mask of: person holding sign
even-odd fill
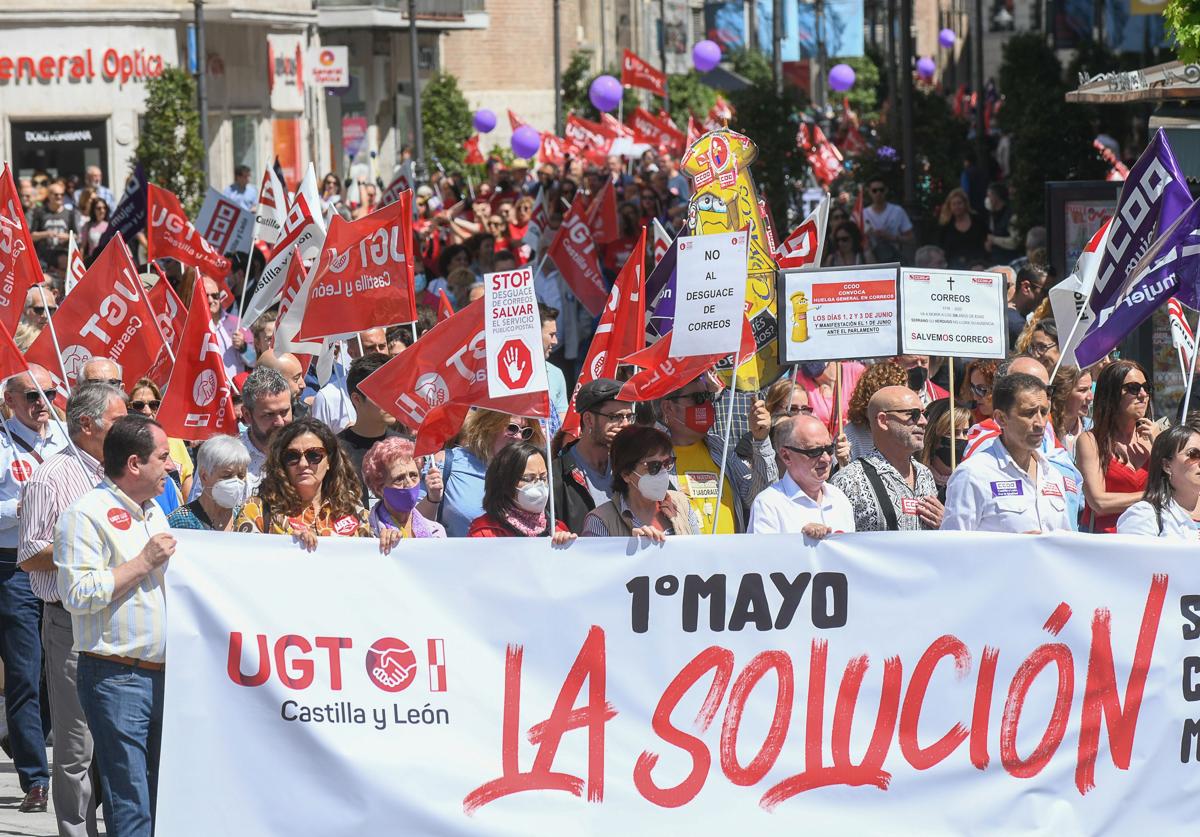
[[[1159,434],[1152,447],[1148,467],[1149,478],[1143,499],[1129,507],[1118,519],[1116,529],[1118,534],[1136,534],[1176,540],[1194,544],[1200,541],[1200,530],[1192,515],[1200,498],[1200,434],[1193,425],[1176,425]]]
[[[1075,527],[1068,505],[1064,477],[1041,452],[1046,425],[1049,420],[1050,402],[1043,380],[1025,373],[1013,373],[997,378],[993,391],[995,418],[1001,433],[984,443],[952,474],[947,487],[947,499],[941,529],[1022,533],[1037,533],[1060,530],[1072,531]]]
[[[810,538],[820,540],[832,533],[854,532],[854,511],[849,499],[842,491],[826,481],[830,475],[836,447],[827,428],[821,421],[810,415],[798,415],[787,420],[788,428],[779,455],[786,471],[782,478],[757,496],[752,505],[749,529],[750,533],[802,533]]]
[[[467,537],[538,537],[550,534],[550,521],[546,510],[550,492],[545,454],[541,449],[526,441],[519,441],[506,446],[497,453],[488,466],[485,478],[483,505],[484,514],[472,521]],[[552,543],[557,546],[564,545],[578,536],[568,531],[564,522],[560,519],[555,521]]]

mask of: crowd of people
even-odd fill
[[[686,221],[689,186],[671,155],[649,153],[631,167],[614,157],[607,167],[493,167],[483,184],[440,175],[416,190],[418,323],[364,331],[342,344],[326,381],[294,355],[272,350],[275,311],[247,325],[215,279],[165,263],[162,276],[185,298],[202,281],[223,361],[235,388],[241,435],[217,435],[196,446],[167,435],[155,419],[163,394],[150,379],[128,380],[118,363],[96,357],[83,366],[61,417],[52,405],[61,393],[41,366],[4,382],[5,430],[0,440],[0,655],[4,660],[7,740],[25,796],[20,810],[44,810],[51,789],[62,834],[93,835],[100,791],[110,833],[148,835],[152,826],[165,657],[163,577],[181,529],[239,533],[287,536],[312,553],[330,536],[372,539],[381,554],[403,561],[404,541],[423,538],[542,537],[566,551],[577,537],[633,537],[649,542],[708,534],[784,533],[812,541],[866,531],[1118,532],[1197,542],[1195,513],[1200,494],[1200,423],[1167,424],[1152,420],[1150,384],[1138,363],[1113,357],[1085,371],[1059,364],[1058,330],[1048,312],[1045,232],[1035,227],[1020,246],[994,223],[977,221],[964,194],[950,193],[937,245],[915,246],[912,223],[876,181],[858,228],[846,195],[833,206],[824,260],[846,265],[894,259],[931,267],[999,263],[1009,288],[1008,358],[966,361],[951,394],[944,359],[914,355],[801,365],[760,393],[734,393],[710,372],[651,403],[624,400],[620,380],[592,379],[574,393],[580,432],[569,437],[560,427],[594,324],[543,256],[572,198],[615,188],[622,237],[603,246],[600,261],[610,283],[653,220],[672,232]],[[362,394],[362,382],[432,326],[441,292],[459,309],[481,296],[483,274],[534,262],[553,406],[549,421],[475,408],[450,444],[430,456],[415,456],[414,433]],[[90,168],[83,183],[21,181],[21,192],[47,280],[29,293],[17,341],[23,350],[46,325],[64,291],[60,248],[73,230],[86,245],[113,197]],[[360,183],[351,201],[339,176],[322,181],[324,209],[361,218],[382,190]],[[530,224],[536,198],[547,208],[545,229]],[[45,756],[46,729],[53,728],[53,782]],[[989,212],[1003,213],[1003,189],[989,193]],[[729,444],[724,440],[729,398],[737,411]],[[241,171],[230,191],[245,196],[252,186]]]

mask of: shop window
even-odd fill
[[[253,173],[260,170],[256,136],[257,116],[253,115],[233,115],[231,119],[234,166],[247,165]]]

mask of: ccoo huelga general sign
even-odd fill
[[[88,48],[78,53],[41,56],[0,56],[0,82],[41,81],[84,81],[98,78],[105,81],[116,81],[122,84],[132,81],[141,81],[161,75],[164,67],[163,55],[139,49],[123,52],[113,48],[101,51]]]

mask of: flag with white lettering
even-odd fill
[[[252,240],[265,242],[268,246],[274,246],[282,234],[288,204],[287,193],[274,169],[270,167],[265,167],[252,232]]]
[[[60,338],[61,359],[56,351],[49,328],[44,328],[26,353],[26,361],[38,363],[49,370],[57,385],[74,384],[84,364],[93,357],[104,357],[121,364],[125,383],[130,387],[151,368],[165,344],[133,261],[123,240],[119,236],[113,238],[89,268],[70,296],[66,297],[53,317],[54,331]]]
[[[110,213],[108,229],[101,235],[98,246],[102,251],[114,235],[119,234],[128,245],[133,243],[138,235],[146,229],[148,208],[148,179],[142,164],[138,162],[115,209]]]
[[[209,312],[203,283],[196,281],[179,344],[179,350],[156,417],[168,436],[198,443],[217,434],[237,435],[238,430],[231,389]]]
[[[630,50],[626,48],[623,53],[621,77],[620,82],[625,86],[648,90],[658,96],[663,97],[667,96],[667,80],[665,72],[655,67]]]
[[[15,332],[20,320],[29,288],[42,281],[42,272],[34,248],[19,195],[7,162],[0,176],[0,230],[4,231],[0,239],[0,321],[11,333]]]
[[[587,311],[594,316],[599,316],[607,302],[608,290],[600,269],[595,243],[586,218],[582,203],[582,196],[577,194],[549,248],[549,255],[571,291]]]
[[[255,216],[210,186],[194,226],[202,237],[219,253],[246,252],[251,247],[253,230],[255,225]]]
[[[595,242],[599,244],[607,244],[620,238],[620,230],[618,218],[615,189],[611,179],[606,178],[598,194],[592,196],[586,212],[587,221]]]
[[[8,329],[0,322],[0,384],[10,377],[28,372],[28,366],[25,358],[16,345]]]
[[[66,272],[64,296],[70,293],[86,271],[86,266],[79,250],[77,240],[73,230],[69,234],[67,268]]]
[[[202,274],[216,278],[223,278],[229,274],[232,264],[201,235],[189,220],[177,196],[173,193],[154,184],[148,185],[147,261],[161,258],[173,258],[184,264],[196,267]]]
[[[313,204],[303,189],[294,195],[286,216],[280,238],[271,252],[271,256],[250,292],[250,299],[241,316],[241,323],[251,325],[280,300],[279,296],[285,282],[293,251],[298,248],[302,255],[319,251],[325,240],[325,227],[319,211],[319,204]]]
[[[639,371],[629,378],[623,385],[619,395],[620,400],[632,402],[654,400],[674,392],[709,371],[720,362],[728,357],[730,353],[676,357],[671,356],[672,335],[669,333],[652,345],[631,355],[621,358],[621,362],[640,367]],[[750,322],[743,316],[743,330],[737,357],[745,359],[751,356],[756,352],[756,343]]]
[[[316,266],[315,261],[307,273],[298,248],[293,248],[288,264],[272,346],[277,356],[286,352],[298,355],[320,355],[324,350],[328,341],[319,340],[307,342],[296,339],[304,315],[305,303],[310,285],[310,279],[315,276]]]
[[[820,265],[825,238],[830,204],[830,198],[827,193],[811,214],[785,239],[779,245],[776,251],[776,262],[780,268],[797,268],[813,265]]]

